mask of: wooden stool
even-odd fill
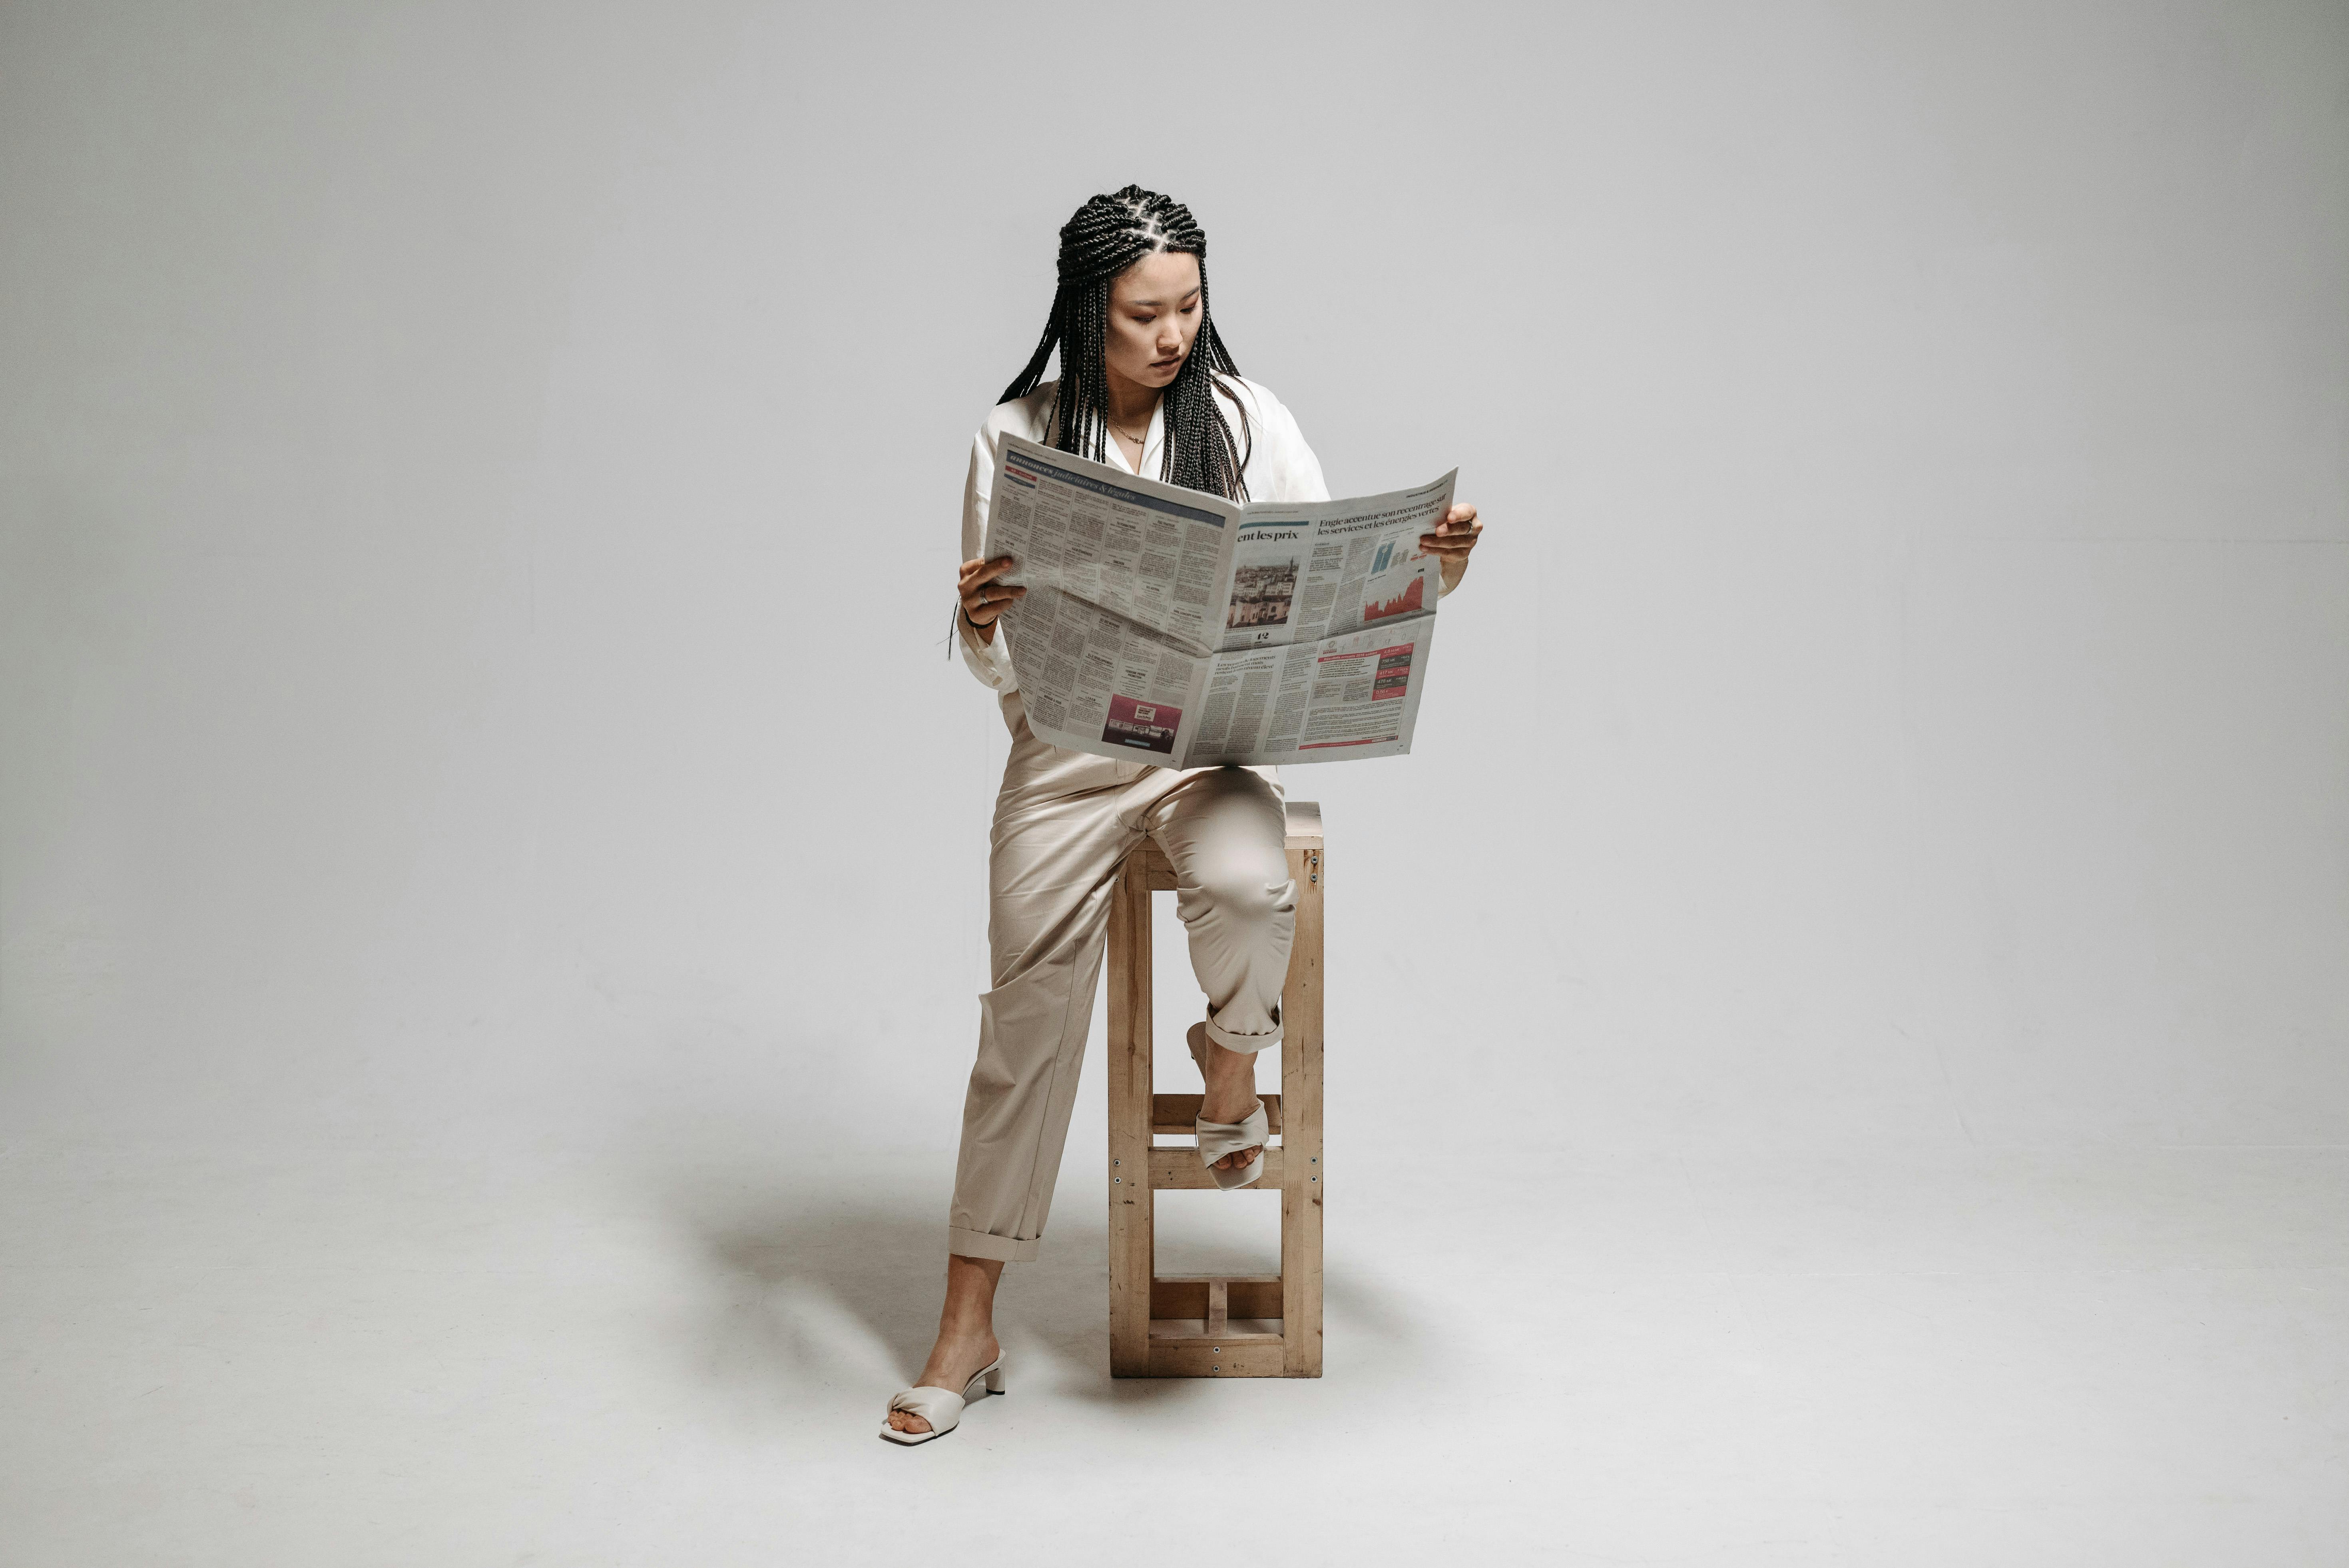
[[[1114,1377],[1319,1377],[1322,1373],[1322,1221],[1323,832],[1318,802],[1287,804],[1287,857],[1296,889],[1296,933],[1282,999],[1281,1091],[1262,1095],[1272,1138],[1258,1181],[1239,1193],[1276,1191],[1281,1194],[1281,1273],[1268,1276],[1157,1275],[1154,1271],[1154,1192],[1163,1189],[1215,1189],[1195,1145],[1154,1149],[1154,1133],[1192,1135],[1203,1095],[1153,1093],[1151,893],[1176,886],[1172,868],[1154,842],[1146,841],[1129,856],[1112,897],[1108,936],[1109,1266],[1112,1372]]]

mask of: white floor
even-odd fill
[[[2186,1150],[1720,1157],[1657,1152],[1478,1161],[1448,1202],[1413,1192],[1394,1161],[1343,1176],[1330,1196],[1327,1377],[1307,1382],[1114,1382],[1105,1375],[1103,1233],[1093,1153],[1073,1140],[1045,1261],[1012,1274],[1003,1302],[1010,1388],[943,1441],[903,1450],[873,1437],[885,1396],[917,1367],[934,1314],[942,1191],[847,1149],[814,1175],[754,1150],[659,1161],[325,1149],[160,1153],[19,1147],[0,1158],[0,1561],[11,1565],[620,1563],[1199,1561],[1381,1562],[1512,1546],[1546,1563],[2282,1567],[2349,1563],[2349,1150]],[[1166,1210],[1170,1267],[1266,1253],[1270,1200],[1186,1193]]]

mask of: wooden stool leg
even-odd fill
[[[1323,937],[1324,849],[1316,841],[1288,849],[1288,859],[1297,890],[1295,934],[1282,1002],[1282,1109],[1283,1171],[1281,1256],[1284,1376],[1319,1378],[1323,1371],[1322,1253],[1324,1201],[1322,1039],[1324,991]]]
[[[1153,1115],[1152,962],[1149,879],[1138,859],[1130,861],[1112,893],[1108,925],[1107,1078],[1110,1171],[1109,1251],[1111,1308],[1111,1369],[1113,1377],[1149,1376],[1151,1301],[1154,1267],[1154,1194],[1150,1173]]]

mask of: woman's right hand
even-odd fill
[[[1027,587],[1003,584],[994,581],[1013,567],[1013,558],[1007,555],[991,560],[975,559],[963,562],[959,568],[957,590],[964,615],[978,627],[980,641],[991,644],[995,635],[995,623],[1009,606],[1027,593]]]

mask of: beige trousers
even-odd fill
[[[1016,690],[1001,698],[1014,737],[990,833],[990,989],[981,996],[979,1045],[968,1091],[947,1241],[951,1253],[1019,1263],[1036,1259],[1057,1178],[1101,972],[1112,890],[1125,857],[1147,836],[1155,839],[1176,873],[1176,905],[1206,1003],[1206,1034],[1228,1049],[1252,1053],[1279,1040],[1280,1003],[1294,929],[1296,891],[1288,871],[1283,788],[1271,771],[1229,766],[1176,770],[1062,749],[1036,738]]]

